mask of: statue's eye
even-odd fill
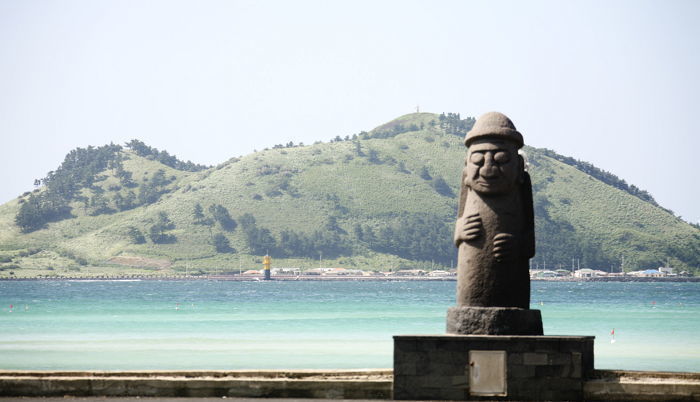
[[[504,164],[510,161],[510,155],[506,152],[500,151],[495,153],[494,158],[495,162],[499,164]]]
[[[477,165],[483,165],[484,161],[484,156],[482,153],[474,152],[476,153],[472,153],[470,157],[470,162]]]

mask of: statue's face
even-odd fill
[[[502,142],[490,139],[477,140],[469,146],[468,151],[465,170],[466,170],[465,185],[480,193],[489,194],[503,194],[513,191],[516,187],[522,169],[522,164],[515,145],[508,142]]]

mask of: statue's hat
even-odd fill
[[[465,144],[467,147],[474,141],[478,139],[489,138],[501,139],[513,142],[520,148],[524,145],[522,134],[518,132],[510,119],[502,113],[496,112],[488,112],[479,117],[472,128],[467,134],[465,138]]]

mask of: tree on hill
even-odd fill
[[[102,191],[94,191],[93,195],[90,199],[90,206],[92,210],[90,213],[91,216],[95,216],[103,214],[110,213],[114,212],[114,209],[110,208],[109,203]]]
[[[228,210],[223,206],[219,204],[211,204],[208,209],[214,220],[218,222],[224,230],[229,231],[233,231],[237,226],[236,222],[230,215]]]
[[[172,181],[172,178],[167,178],[163,169],[158,169],[149,180],[147,177],[139,189],[138,200],[139,204],[145,205],[154,203],[158,201],[162,195],[169,191],[167,187]]]
[[[37,230],[45,226],[47,223],[64,219],[71,216],[70,212],[71,210],[66,200],[56,194],[45,192],[46,193],[31,194],[27,200],[21,205],[15,219],[15,224],[25,233]]]
[[[213,236],[212,243],[214,246],[216,251],[220,253],[231,253],[235,251],[230,245],[228,238],[222,233],[218,233]]]
[[[432,180],[432,176],[431,176],[427,167],[425,166],[423,166],[420,171],[420,174],[419,174],[421,178],[428,181]]]
[[[255,225],[256,223],[255,217],[251,214],[249,213],[245,213],[245,214],[239,217],[239,221],[243,229],[244,230],[245,230],[250,227]]]
[[[193,219],[194,217],[193,223],[196,224],[202,224],[205,218],[203,207],[198,203],[196,203],[193,210]]]
[[[381,164],[381,160],[380,160],[378,152],[374,149],[369,149],[368,152],[368,160],[370,163],[377,164]]]
[[[176,237],[168,232],[176,227],[174,223],[169,219],[168,214],[164,211],[160,211],[157,218],[155,223],[149,228],[149,237],[153,243],[158,244],[173,243],[177,241]]]
[[[132,173],[124,169],[122,164],[119,164],[115,169],[115,175],[120,181],[123,186],[130,188],[136,186],[132,179]]]
[[[239,218],[246,242],[252,254],[262,255],[275,250],[276,246],[276,242],[269,229],[265,228],[259,228],[253,215],[249,213],[246,213]]]
[[[211,236],[212,231],[212,227],[214,224],[214,219],[206,216],[202,207],[200,203],[196,203],[193,210],[193,223],[196,225],[202,225],[208,227],[209,232]]]
[[[313,246],[312,246],[309,238],[303,234],[290,230],[283,230],[280,234],[280,238],[278,245],[280,252],[283,256],[306,256],[312,252]]]
[[[404,161],[399,161],[398,163],[397,170],[402,173],[406,173],[407,174],[411,172],[407,169]]]
[[[122,196],[121,193],[116,193],[114,196],[114,202],[117,209],[121,211],[132,209],[138,206],[136,195],[133,191],[129,190],[126,195],[127,196]]]
[[[252,254],[261,255],[272,252],[274,256],[276,245],[276,241],[268,228],[259,228],[255,226],[244,231],[247,244]]]
[[[444,196],[451,197],[455,196],[451,188],[447,183],[442,177],[436,177],[432,180],[431,184],[435,191]]]
[[[141,244],[146,243],[146,240],[144,236],[140,230],[133,226],[131,226],[127,228],[127,233],[132,243],[137,244]]]
[[[361,143],[359,138],[355,138],[357,139],[353,140],[354,146],[354,148],[356,156],[361,157],[365,156],[365,155],[362,149]]]

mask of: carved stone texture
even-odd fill
[[[478,307],[456,306],[448,309],[447,322],[447,332],[457,334],[484,335],[543,335],[543,330],[541,316],[541,311],[535,310],[506,307]]]
[[[532,196],[530,177],[524,168],[524,160],[517,152],[523,145],[523,138],[509,118],[499,112],[490,112],[480,117],[464,140],[468,150],[462,177],[459,210],[454,239],[458,252],[457,306],[463,309],[470,307],[502,307],[528,310],[530,301],[529,259],[534,256],[535,247]],[[477,333],[500,333],[492,323],[485,322],[481,324],[467,323],[452,326],[448,331],[464,334],[470,328],[490,328],[489,332]],[[455,311],[452,315],[463,319],[481,317],[486,320],[504,316],[485,314],[480,311],[459,314]],[[511,328],[509,334],[532,334],[529,328]],[[523,321],[533,317],[532,313],[524,312]]]

